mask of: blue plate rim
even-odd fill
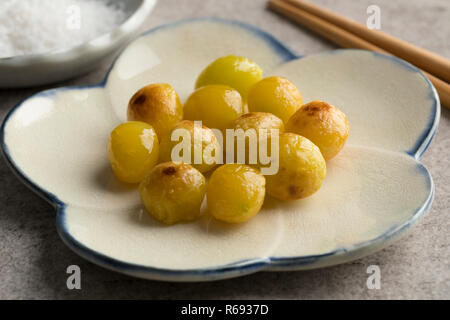
[[[56,196],[42,188],[25,175],[12,158],[5,140],[5,131],[8,120],[25,102],[36,97],[51,96],[59,92],[69,90],[104,88],[111,72],[121,53],[116,58],[107,72],[105,77],[99,84],[70,86],[46,90],[33,95],[13,107],[5,117],[0,128],[0,141],[2,153],[8,165],[15,175],[28,187],[55,207],[57,214],[56,219],[57,231],[64,243],[79,255],[94,263],[119,272],[143,278],[171,281],[206,281],[223,279],[252,273],[265,270],[271,267],[275,267],[279,270],[285,268],[290,269],[316,263],[320,260],[370,247],[376,244],[381,245],[398,236],[408,229],[429,210],[435,194],[435,188],[433,180],[428,170],[419,161],[421,157],[428,148],[435,135],[439,123],[440,113],[440,102],[437,92],[426,76],[414,66],[396,57],[373,52],[371,53],[394,61],[421,75],[427,83],[430,89],[430,97],[433,101],[433,110],[428,124],[418,139],[414,147],[404,152],[416,160],[417,168],[419,172],[427,177],[430,191],[427,200],[415,212],[412,217],[400,225],[394,227],[373,239],[358,243],[350,248],[340,248],[323,254],[302,256],[253,258],[234,262],[226,265],[195,269],[172,269],[156,268],[143,265],[134,264],[112,258],[89,248],[72,237],[67,227],[65,219],[66,204],[60,200]],[[142,34],[137,38],[142,37],[162,29],[199,21],[210,21],[234,25],[249,30],[265,40],[283,57],[284,63],[295,59],[300,59],[304,57],[298,55],[269,33],[255,26],[240,21],[211,17],[204,17],[181,20],[156,27]],[[327,53],[335,53],[352,50],[359,51],[367,51],[356,49],[338,49]]]

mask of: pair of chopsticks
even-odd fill
[[[269,8],[342,47],[347,48],[356,48],[374,51],[397,56],[419,67],[433,84],[439,95],[441,103],[450,109],[450,60],[426,50],[394,37],[376,30],[370,30],[364,25],[302,0],[269,0],[268,4]]]

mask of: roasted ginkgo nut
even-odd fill
[[[260,148],[265,147],[267,151],[266,155],[271,155],[271,136],[284,132],[284,125],[282,120],[272,114],[263,112],[251,112],[243,115],[233,121],[231,128],[235,130],[242,129],[245,133],[248,130],[254,130],[255,134],[255,141],[253,141],[248,138],[245,142],[245,164],[256,164],[251,162],[250,151],[257,154],[252,157],[257,159],[257,164],[260,165]],[[235,139],[235,155],[242,151],[238,149],[237,139]]]
[[[280,132],[284,132],[284,124],[282,120],[276,116],[270,113],[262,112],[251,112],[243,115],[236,119],[233,123],[232,128],[236,129],[239,128],[244,130],[251,129],[259,130],[260,129],[265,129],[269,130],[272,129],[276,129]]]
[[[258,170],[246,165],[236,164],[225,164],[214,171],[208,183],[207,190],[207,201],[209,212],[217,219],[225,222],[234,223],[246,222],[252,218],[259,212],[264,201],[265,191],[265,178],[260,174]]]
[[[282,77],[273,76],[263,79],[250,88],[248,99],[248,107],[250,112],[263,112],[272,113],[286,123],[289,119],[302,105],[302,95],[295,85],[288,80]]]
[[[177,146],[181,146],[177,156],[183,157],[184,156],[182,147],[186,146],[190,151],[190,155],[189,159],[183,159],[184,162],[190,164],[202,173],[209,171],[216,166],[216,162],[215,158],[216,152],[222,153],[221,147],[213,131],[206,126],[196,125],[193,121],[187,120],[183,120],[176,125],[161,141],[160,146],[160,161],[164,162],[171,161],[175,161],[172,157],[172,153]],[[194,153],[198,153],[196,158]],[[186,139],[189,135],[189,140]],[[198,143],[196,148],[196,142]],[[174,138],[179,137],[179,139]]]
[[[238,56],[231,55],[223,57],[216,60],[204,69],[204,70],[200,75],[196,83],[196,89],[206,85],[219,84],[226,85],[235,89],[240,93],[244,101],[246,100],[250,87],[261,79],[263,71],[256,63],[244,57]]]
[[[158,138],[155,131],[151,125],[143,122],[132,121],[121,124],[113,130],[110,136],[108,144],[108,158],[113,171],[116,176],[120,181],[128,183],[139,183],[154,166],[157,163],[159,154],[159,145]]]
[[[175,90],[171,85],[163,83],[158,84],[151,84],[145,87],[144,87],[134,94],[129,103],[127,115],[129,121],[140,121],[148,123],[152,125],[160,139],[174,126],[183,119],[183,108],[178,95]]]
[[[299,135],[291,133],[282,133],[279,137],[279,166],[278,173],[266,176],[267,185],[266,186],[268,194],[280,200],[294,200],[304,198],[313,194],[319,190],[326,175],[326,163],[318,147],[308,139]]]
[[[159,221],[169,225],[181,222],[188,222],[194,220],[200,216],[201,212],[201,205],[203,201],[206,190],[206,182],[205,178],[199,171],[188,164],[168,162],[155,166],[151,172],[141,183],[139,187],[140,197],[148,213]]]
[[[319,147],[325,160],[329,160],[338,154],[344,146],[350,132],[349,123],[345,114],[337,108],[325,102],[319,101],[313,101],[301,107],[291,118],[287,123],[286,130],[306,137]]]
[[[234,120],[241,115],[242,115],[244,110],[241,96],[238,91],[228,86],[222,85],[208,85],[198,89],[191,94],[184,105],[184,115],[186,120],[198,120],[202,121],[202,124],[212,129],[216,129],[223,130],[229,127]]]

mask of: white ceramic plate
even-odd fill
[[[400,236],[429,209],[434,195],[434,186],[431,176],[419,160],[435,133],[438,123],[440,107],[436,92],[428,80],[414,67],[398,59],[361,50],[339,50],[300,58],[271,36],[253,27],[237,22],[212,19],[199,19],[163,26],[150,31],[129,45],[116,62],[104,82],[96,86],[61,88],[40,93],[28,99],[13,109],[4,121],[2,128],[3,151],[12,168],[27,185],[55,205],[57,212],[57,229],[64,242],[77,253],[89,260],[104,267],[137,277],[175,281],[206,281],[240,276],[262,270],[299,270],[334,265],[362,257],[382,248]],[[301,89],[305,102],[320,98],[339,107],[347,114],[351,125],[351,135],[342,153],[327,164],[328,170],[322,189],[312,197],[299,201],[280,203],[268,199],[260,213],[250,222],[235,226],[220,223],[206,216],[202,221],[168,227],[161,225],[144,213],[136,191],[117,182],[109,168],[106,151],[107,140],[111,130],[125,119],[128,100],[135,91],[150,82],[170,82],[184,100],[193,89],[196,77],[205,66],[218,57],[227,54],[235,54],[251,57],[265,70],[265,75],[285,75]]]

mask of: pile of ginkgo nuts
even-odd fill
[[[111,133],[108,146],[108,157],[115,176],[124,183],[139,184],[139,190],[143,204],[151,216],[166,224],[193,221],[202,214],[201,207],[206,193],[208,213],[219,220],[231,223],[246,222],[256,215],[262,207],[266,193],[279,200],[295,200],[307,197],[319,190],[326,173],[326,161],[337,155],[343,147],[349,135],[349,124],[345,114],[335,107],[325,102],[315,101],[303,105],[302,95],[295,85],[285,78],[276,76],[263,78],[261,67],[247,58],[230,55],[218,59],[208,66],[200,75],[196,83],[196,89],[189,97],[183,106],[174,88],[170,84],[161,83],[148,85],[136,92],[129,102],[128,111],[128,121],[115,128]],[[223,137],[230,129],[255,132],[257,149],[262,151],[264,145],[274,163],[268,164],[258,159],[250,163],[250,143],[245,144],[244,161],[223,162],[224,146]],[[263,174],[267,165],[275,165],[276,171],[269,174]],[[183,161],[173,161],[173,154],[179,154]],[[214,170],[207,183],[204,173]]]

